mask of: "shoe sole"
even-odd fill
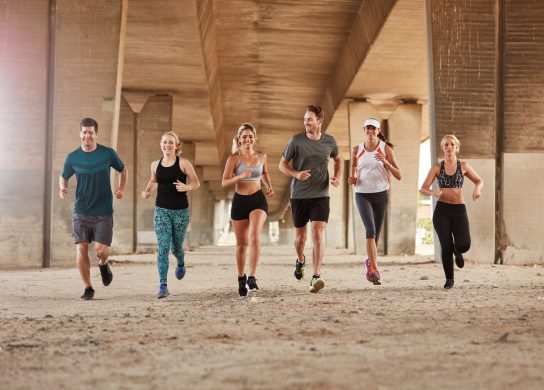
[[[250,291],[248,286],[246,282],[246,294],[244,295],[240,294],[240,290],[239,289],[239,294],[241,298],[246,298],[249,294]]]
[[[325,285],[325,283],[323,279],[317,279],[313,284],[310,289],[311,294],[312,293],[316,293],[323,289]]]
[[[160,295],[157,296],[157,299],[160,299],[168,297],[170,294],[169,292],[168,294],[164,294]]]
[[[381,285],[381,283],[376,275],[373,274],[369,276],[368,280],[372,283],[374,284],[372,285]]]

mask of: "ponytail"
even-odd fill
[[[379,131],[377,135],[379,139],[383,141],[387,145],[392,148],[394,148],[394,145],[386,139],[386,137]]]
[[[235,136],[234,137],[232,143],[232,154],[235,154],[239,152],[239,146],[240,148],[239,141],[239,136],[237,135]]]

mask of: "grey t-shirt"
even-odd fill
[[[323,133],[319,140],[313,140],[308,138],[304,132],[293,135],[289,141],[282,155],[285,160],[292,161],[292,166],[297,172],[310,169],[311,178],[306,181],[301,181],[293,178],[291,184],[291,199],[305,199],[323,197],[329,196],[329,181],[328,164],[330,157],[336,157],[338,154],[338,149],[336,141],[333,136]]]

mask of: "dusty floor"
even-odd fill
[[[187,253],[188,272],[185,280],[177,281],[170,270],[170,298],[155,300],[158,278],[153,256],[117,257],[113,265],[114,279],[111,287],[102,287],[97,266],[92,271],[96,300],[86,302],[78,299],[83,290],[76,268],[0,272],[0,373],[2,389],[74,388],[173,389],[285,389],[437,389],[544,389],[544,270],[542,266],[522,267],[467,264],[463,270],[456,270],[456,285],[451,291],[444,291],[441,265],[422,257],[389,257],[381,260],[382,286],[372,286],[362,278],[362,260],[340,251],[328,252],[322,272],[327,287],[319,294],[308,294],[310,266],[302,283],[293,278],[293,249],[265,247],[257,276],[261,290],[257,297],[242,300],[238,296],[232,248],[209,248]]]

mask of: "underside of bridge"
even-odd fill
[[[203,186],[191,195],[191,225],[186,244],[192,247],[214,243],[228,222],[228,207],[232,192],[221,188],[221,178],[235,132],[243,121],[257,126],[257,149],[266,153],[275,194],[269,201],[269,221],[277,221],[281,242],[290,242],[293,235],[289,209],[289,179],[276,168],[289,137],[301,130],[305,106],[318,103],[325,108],[325,130],[337,139],[348,172],[349,149],[362,141],[361,122],[371,116],[381,120],[403,170],[403,181],[393,183],[381,251],[394,254],[414,254],[420,141],[431,138],[433,162],[442,155],[438,146],[442,135],[453,133],[462,138],[461,158],[468,160],[486,181],[485,194],[477,205],[468,204],[474,243],[468,258],[482,262],[505,261],[523,263],[544,261],[544,245],[538,238],[543,211],[531,209],[539,196],[524,193],[522,202],[516,197],[525,179],[541,191],[544,184],[537,174],[544,167],[543,106],[544,7],[539,0],[319,0],[314,2],[265,0],[91,0],[7,0],[0,4],[0,131],[2,197],[0,231],[2,252],[10,254],[0,267],[18,267],[61,264],[72,260],[71,217],[74,183],[69,201],[59,201],[56,183],[66,154],[79,145],[78,122],[84,116],[96,117],[100,125],[99,142],[116,148],[129,170],[129,182],[124,200],[115,203],[115,234],[113,249],[121,254],[150,249],[154,241],[152,221],[153,202],[138,197],[149,179],[150,162],[160,157],[159,140],[164,131],[175,130],[184,142],[183,155],[192,161]],[[363,252],[364,231],[352,201],[346,173],[339,188],[331,188],[331,217],[327,231],[327,245]],[[466,199],[470,199],[471,183],[466,184]]]

